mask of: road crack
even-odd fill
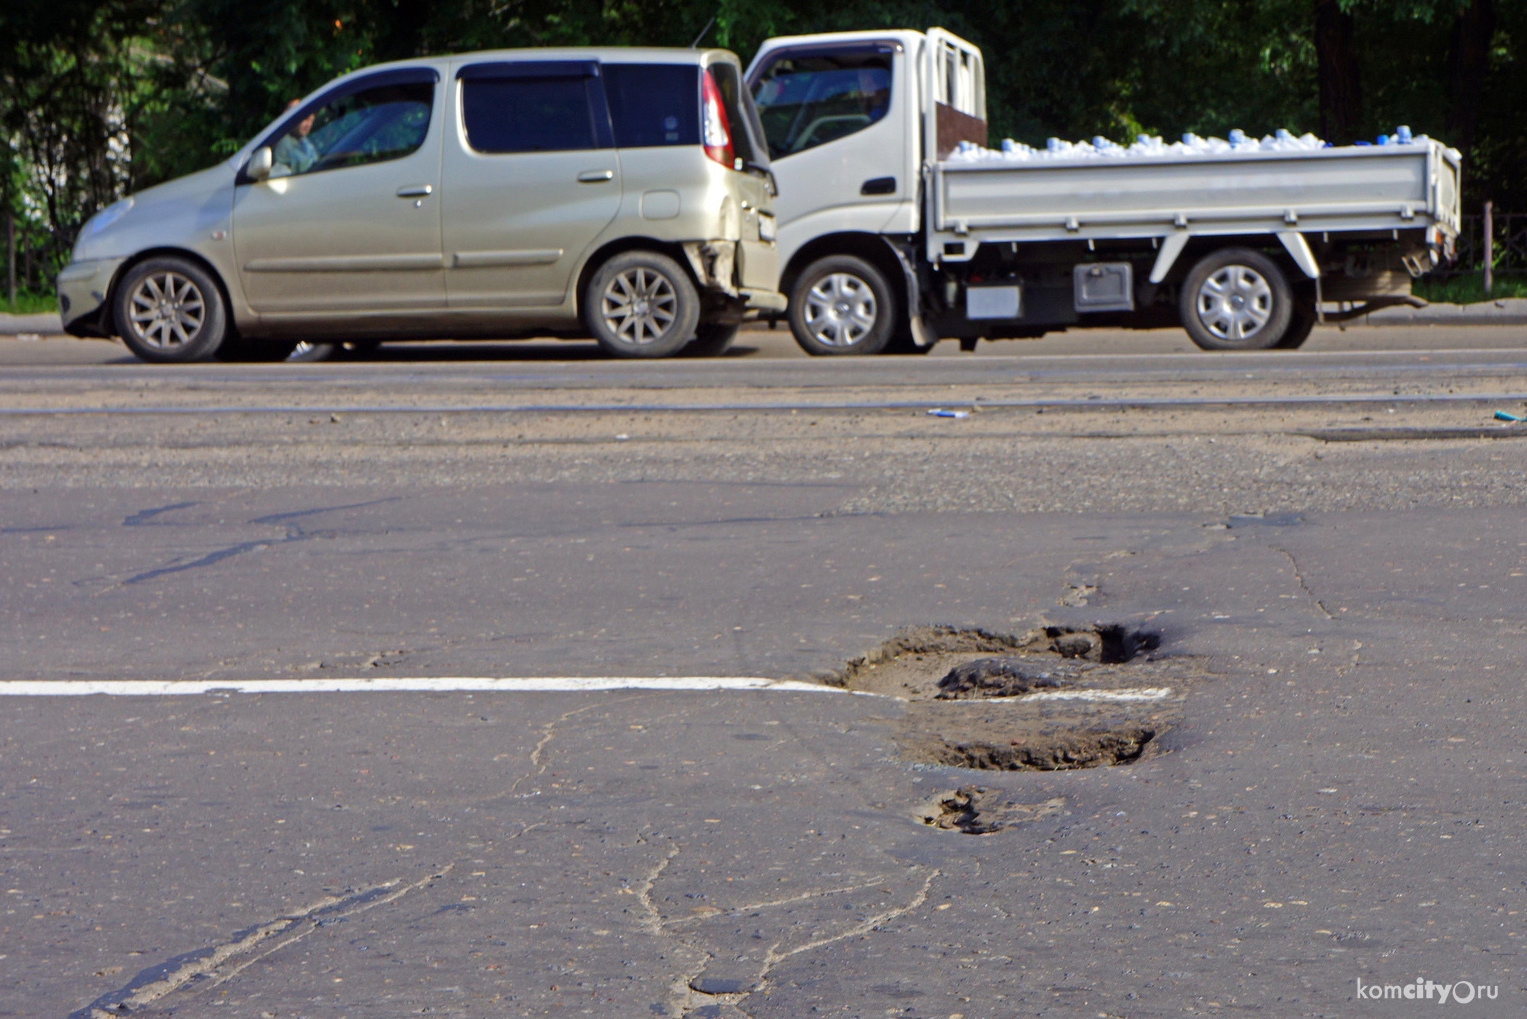
[[[1294,577],[1301,591],[1310,598],[1327,620],[1336,620],[1336,616],[1332,614],[1324,603],[1313,591],[1306,582],[1296,558],[1285,548],[1269,544],[1268,548],[1285,556],[1289,561],[1294,572]]]
[[[759,978],[758,989],[763,989],[773,968],[782,962],[796,955],[821,948],[846,939],[866,934],[890,920],[903,915],[919,907],[925,902],[932,883],[942,873],[938,868],[929,872],[922,885],[907,904],[871,916],[845,931],[835,935],[810,941],[784,952],[777,951],[779,942],[770,946],[765,955],[764,966]]]
[[[530,765],[536,769],[534,773],[523,775],[516,779],[508,789],[511,794],[516,792],[519,785],[525,781],[539,777],[547,771],[549,766],[542,761],[542,755],[546,748],[558,735],[559,727],[578,715],[596,708],[608,706],[604,701],[568,711],[547,723],[541,728],[541,737],[530,753]]]
[[[193,994],[225,983],[256,962],[306,937],[319,927],[394,901],[445,876],[455,865],[450,864],[421,879],[406,883],[400,878],[342,896],[326,896],[300,910],[238,932],[230,941],[185,953],[141,972],[125,986],[107,993],[69,1015],[68,1019],[114,1019],[138,1013],[183,989]]]

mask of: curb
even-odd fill
[[[62,323],[59,315],[48,313],[43,314],[19,315],[0,314],[0,336],[27,334],[54,335],[62,334]]]
[[[1431,304],[1421,308],[1401,307],[1386,308],[1350,321],[1347,325],[1402,326],[1474,326],[1478,325],[1499,326],[1527,325],[1527,298],[1508,298],[1465,305]]]

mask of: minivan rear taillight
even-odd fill
[[[734,155],[728,120],[718,87],[710,71],[706,70],[702,77],[702,140],[705,154],[714,161],[730,169],[734,167]]]

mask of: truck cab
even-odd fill
[[[762,45],[746,73],[781,187],[776,201],[782,293],[796,296],[788,315],[801,346],[816,354],[875,353],[894,343],[928,346],[935,339],[920,327],[916,255],[913,239],[922,230],[923,184],[927,163],[952,150],[960,140],[986,142],[984,73],[979,50],[938,28],[926,33],[906,30],[854,32],[774,38]]]

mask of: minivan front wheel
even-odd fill
[[[603,349],[613,356],[631,358],[661,358],[678,352],[695,336],[699,313],[699,297],[693,282],[676,261],[657,252],[630,251],[612,257],[593,274],[586,288],[584,305],[586,326]]]
[[[184,258],[164,257],[149,259],[129,269],[117,288],[114,305],[115,325],[125,344],[142,360],[163,363],[184,363],[204,360],[214,355],[227,337],[228,325],[226,309],[218,286],[207,272]]]

